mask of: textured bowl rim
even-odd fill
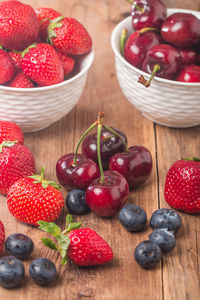
[[[113,51],[119,60],[125,65],[133,71],[134,71],[148,78],[150,78],[151,75],[135,67],[125,60],[125,59],[121,54],[119,50],[116,46],[115,44],[117,36],[122,25],[124,22],[124,26],[127,22],[131,21],[131,16],[128,17],[124,19],[115,26],[111,34],[111,44]],[[170,80],[154,76],[154,81],[159,81],[157,82],[165,83],[170,85],[181,86],[192,87],[192,86],[196,87],[200,87],[200,83],[189,83],[181,82],[173,80]],[[187,9],[169,8],[167,10],[168,14],[171,14],[177,12],[191,13],[200,18],[200,12],[198,11],[191,10]]]
[[[22,92],[26,93],[30,93],[34,92],[50,90],[52,89],[61,87],[67,85],[80,77],[85,73],[86,73],[91,66],[94,60],[94,50],[92,49],[89,53],[85,54],[83,59],[85,59],[87,56],[89,61],[87,65],[83,67],[83,69],[77,74],[71,78],[68,79],[63,81],[60,83],[48,86],[43,87],[25,88],[16,88],[0,85],[0,90],[9,91],[20,93]]]

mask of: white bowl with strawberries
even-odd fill
[[[0,119],[17,123],[22,128],[24,132],[31,132],[40,130],[47,127],[62,118],[73,108],[80,98],[86,82],[88,71],[92,64],[94,57],[94,53],[92,49],[92,40],[88,32],[83,25],[73,18],[69,17],[64,17],[61,13],[49,8],[38,8],[34,10],[31,6],[22,3],[18,1],[5,1],[0,3],[0,18],[5,21],[0,24],[0,45],[3,47],[0,50],[1,66],[0,85]],[[8,16],[12,22],[8,22]]]

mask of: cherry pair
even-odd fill
[[[86,131],[82,136],[76,148],[75,153],[66,154],[58,160],[56,167],[57,177],[61,185],[70,188],[86,189],[86,201],[91,210],[95,212],[97,215],[109,217],[114,215],[118,212],[125,202],[129,194],[129,186],[132,187],[142,183],[149,177],[152,169],[152,160],[150,152],[144,146],[135,146],[128,148],[126,136],[121,132],[104,124],[103,120],[104,114],[99,112],[96,120]],[[92,129],[97,126],[97,133],[86,136]],[[78,150],[82,142],[82,154],[78,154]],[[109,168],[109,170],[103,171]],[[97,166],[97,161],[99,166]]]

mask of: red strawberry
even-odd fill
[[[21,65],[23,73],[33,81],[43,86],[47,86],[55,84],[64,81],[64,73],[62,65],[57,53],[51,45],[43,43],[34,44],[27,48],[24,52],[22,56]]]
[[[48,37],[47,30],[49,23],[49,21],[54,19],[60,16],[61,16],[61,14],[53,9],[51,8],[41,7],[36,9],[35,8],[35,13],[36,12],[39,24],[39,37],[40,37],[42,41],[46,42]]]
[[[0,3],[0,45],[4,48],[13,50],[22,50],[35,41],[39,31],[39,25],[36,14],[34,10],[30,5],[26,5],[17,1],[5,1]]]
[[[82,223],[72,223],[72,217],[69,213],[66,217],[66,229],[61,232],[60,228],[54,223],[50,223],[42,221],[37,222],[40,226],[39,228],[49,233],[57,239],[58,247],[54,242],[48,238],[43,238],[42,241],[44,245],[54,250],[59,250],[62,258],[61,264],[67,264],[67,257],[71,259],[76,265],[81,266],[89,266],[100,265],[105,263],[109,261],[113,258],[113,252],[111,248],[104,239],[100,236],[93,230],[89,228],[85,228],[79,229]]]
[[[3,224],[1,220],[0,221],[0,255],[2,253],[5,239],[5,229]]]
[[[51,21],[50,22],[48,28],[48,37],[50,42],[58,52],[65,54],[77,55],[81,55],[87,53],[91,50],[92,46],[92,40],[89,34],[83,25],[79,23],[76,19],[72,18],[65,18],[61,16]]]
[[[25,176],[31,175],[36,172],[35,171],[35,163],[33,155],[30,149],[23,145],[18,144],[15,142],[7,141],[5,141],[0,144],[0,193],[4,194],[6,195],[8,191],[12,184],[13,184],[19,179]]]
[[[184,159],[176,161],[171,167],[168,172],[166,177],[165,186],[165,198],[168,204],[173,207],[179,210],[189,213],[200,213],[200,159],[194,158],[190,159]]]
[[[0,50],[0,70],[1,68],[0,77],[0,84],[1,84],[5,83],[9,81],[13,78],[15,72],[15,68],[13,60],[11,58],[8,53],[7,53],[1,49]]]
[[[16,141],[20,144],[24,144],[24,138],[23,133],[20,127],[15,123],[7,121],[0,120],[0,144],[4,141]]]
[[[18,72],[11,82],[10,82],[8,86],[10,87],[19,88],[33,88],[34,86],[33,82],[24,74],[22,72]]]
[[[11,57],[14,63],[15,69],[16,71],[20,71],[21,69],[21,58],[22,52],[12,51],[11,51],[8,53],[10,57]]]
[[[59,189],[60,187],[56,183],[51,181],[47,181],[44,177],[44,170],[42,167],[41,175],[36,174],[28,177],[24,177],[20,179],[12,185],[8,192],[7,198],[7,202],[8,208],[11,214],[18,220],[25,223],[38,226],[38,221],[41,220],[52,222],[58,218],[63,208],[64,204],[64,200],[62,195]]]
[[[68,252],[68,256],[76,265],[81,266],[90,266],[99,265],[105,263],[109,261],[113,258],[113,254],[112,250],[105,240],[100,236],[93,230],[89,228],[81,228],[83,229],[78,229],[71,231],[68,235],[71,241],[69,247]]]
[[[74,57],[73,59],[71,56],[67,55],[57,52],[60,59],[61,60],[64,71],[64,76],[66,76],[70,74],[73,71],[75,63]]]

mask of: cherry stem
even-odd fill
[[[124,47],[127,35],[128,30],[126,29],[127,28],[123,29],[121,34],[120,41],[120,52],[123,57],[124,57]]]
[[[98,163],[101,176],[100,181],[100,183],[104,183],[104,175],[102,163],[100,149],[100,144],[101,134],[102,126],[103,126],[102,122],[98,122],[97,133],[97,149]]]
[[[142,13],[146,12],[145,11],[144,8],[142,8],[135,3],[136,2],[129,0],[125,0],[129,3],[133,5],[131,6],[133,6]]]
[[[119,133],[117,132],[113,129],[106,125],[104,125],[104,128],[109,131],[116,136],[118,136],[122,142],[125,148],[126,153],[127,152],[130,152],[126,143]]]
[[[96,126],[97,126],[97,121],[95,121],[84,133],[81,137],[78,143],[76,148],[74,157],[73,166],[75,166],[77,162],[77,158],[78,150],[80,146],[81,143],[87,134]]]
[[[153,70],[150,78],[148,79],[150,80],[147,80],[141,75],[138,80],[138,82],[142,84],[146,87],[149,87],[153,78],[154,78],[154,75],[162,68],[157,64],[155,64],[153,68]]]
[[[141,35],[147,32],[152,31],[158,32],[160,31],[156,28],[152,27],[145,27],[139,30],[139,34]]]

